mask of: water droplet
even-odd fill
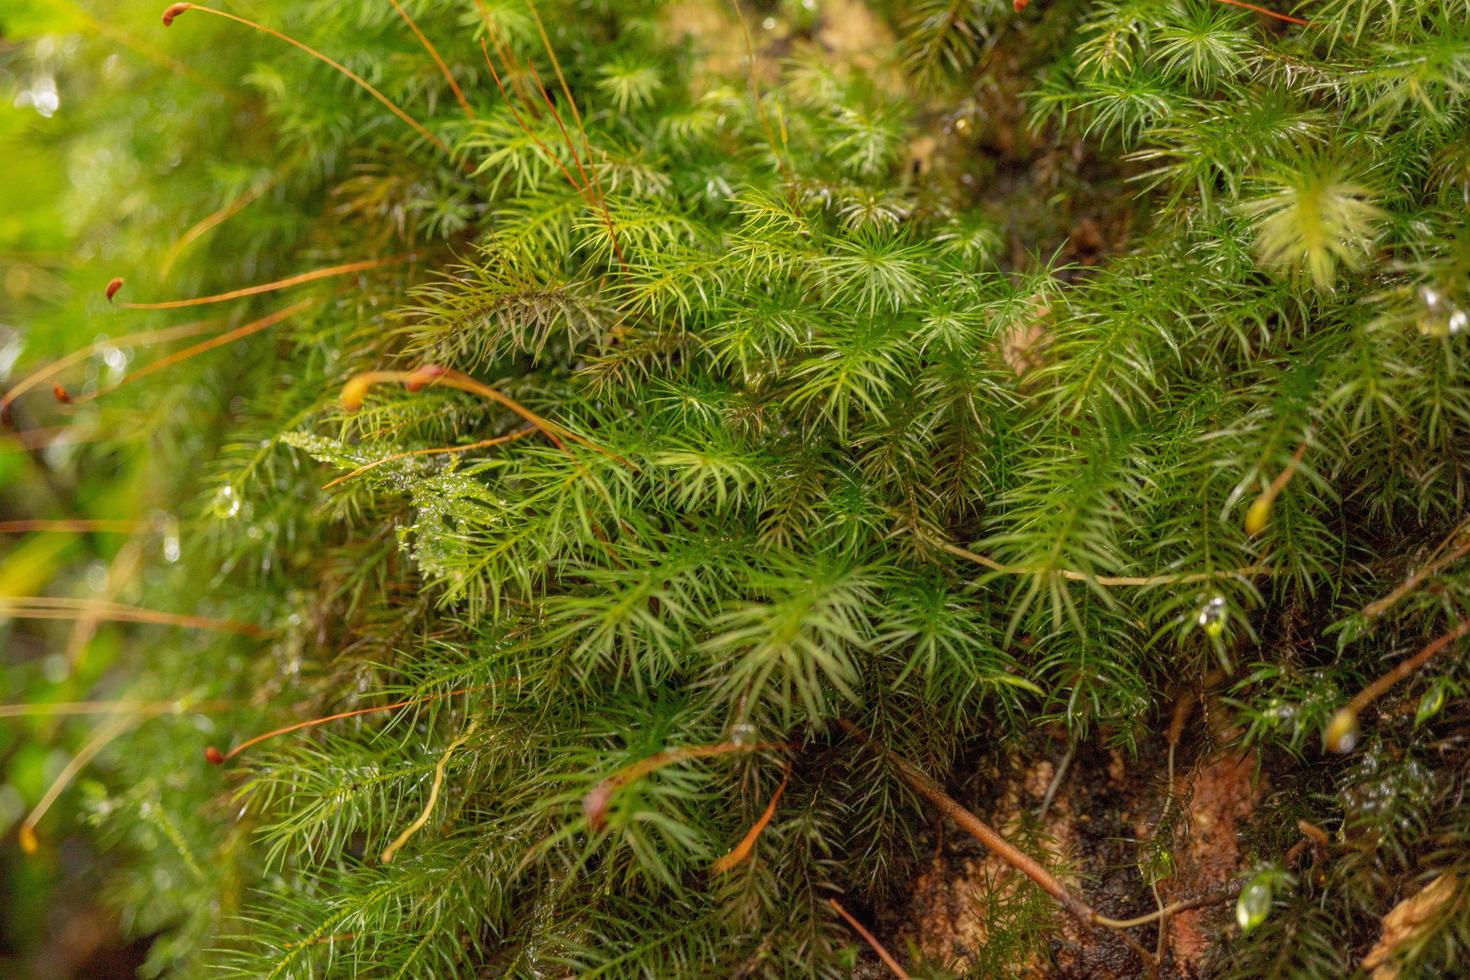
[[[1420,307],[1417,319],[1417,326],[1421,334],[1439,337],[1461,333],[1470,327],[1470,314],[1459,307],[1437,288],[1426,284],[1420,286],[1417,293]]]
[[[162,515],[160,519],[162,527],[162,555],[165,561],[170,564],[178,562],[181,556],[181,545],[178,532],[178,522],[170,515]]]
[[[742,722],[732,726],[731,732],[730,741],[737,745],[748,745],[755,741],[756,729],[752,724],[746,722]]]
[[[210,510],[217,518],[232,518],[238,515],[241,507],[241,501],[231,485],[226,484],[217,491]]]
[[[1236,920],[1243,932],[1249,932],[1264,921],[1269,913],[1272,902],[1272,889],[1269,879],[1263,875],[1258,875],[1247,884],[1238,898],[1236,905]]]
[[[1227,613],[1227,604],[1225,598],[1220,595],[1214,595],[1200,609],[1197,616],[1197,623],[1206,634],[1212,638],[1220,636],[1224,629]]]
[[[124,372],[128,363],[128,355],[118,347],[108,345],[101,349],[102,358],[110,372],[116,375]]]
[[[762,22],[762,28],[765,30],[770,31],[775,29],[777,23],[774,17],[765,17]]]
[[[1421,698],[1416,712],[1415,721],[1416,726],[1421,725],[1438,714],[1445,704],[1447,692],[1447,684],[1441,680],[1434,683],[1424,694]]]

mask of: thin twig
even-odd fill
[[[273,174],[270,178],[253,187],[199,221],[184,232],[172,245],[159,266],[159,276],[166,278],[180,254],[197,239],[237,214],[266,193],[275,185],[279,177]]]
[[[241,743],[226,753],[221,753],[213,745],[206,749],[206,759],[217,765],[232,759],[250,747],[277,736],[319,726],[342,719],[395,710],[410,706],[444,699],[458,695],[487,689],[498,685],[493,683],[456,689],[442,693],[404,700],[384,705],[345,711],[280,727],[253,737]]]
[[[131,533],[139,527],[139,522],[134,520],[78,519],[25,519],[23,520],[0,521],[0,534],[13,533]]]
[[[1136,953],[1150,975],[1157,974],[1157,965],[1154,956],[1126,931],[1127,926],[1098,913],[1083,899],[1071,892],[1064,884],[1032,858],[1011,844],[996,831],[943,790],[941,786],[915,765],[874,740],[864,731],[846,719],[839,719],[837,724],[844,731],[876,749],[893,765],[900,777],[914,790],[1013,868],[1030,878],[1048,894],[1087,931],[1099,924],[1113,930],[1120,940]]]
[[[830,905],[844,920],[851,927],[861,936],[899,980],[909,980],[909,975],[897,961],[877,939],[874,935],[844,908],[836,898],[829,898]]]
[[[476,119],[475,113],[467,101],[463,92],[437,49],[397,0],[389,0],[392,5],[430,55],[450,86],[462,110],[469,119]]]
[[[135,333],[96,341],[40,367],[11,387],[0,400],[0,417],[8,422],[11,404],[25,392],[49,380],[69,367],[85,360],[97,352],[113,348],[144,346],[172,341],[205,333],[219,325],[219,320],[205,320],[164,329]]]
[[[1068,748],[1057,766],[1053,778],[1049,783],[1042,800],[1037,809],[1036,815],[1038,819],[1044,819],[1050,808],[1058,791],[1076,751],[1076,741],[1069,742]]]
[[[1400,681],[1407,677],[1470,631],[1470,618],[1460,620],[1455,627],[1426,645],[1413,656],[1403,661],[1361,690],[1331,717],[1323,737],[1324,745],[1333,752],[1346,753],[1356,746],[1359,723],[1357,718],[1364,708]]]
[[[1275,500],[1294,477],[1306,453],[1309,444],[1305,439],[1297,448],[1286,466],[1268,485],[1248,509],[1244,523],[1246,533],[1253,536],[1263,531],[1269,521]]]
[[[1239,0],[1219,0],[1224,3],[1256,12],[1274,19],[1300,26],[1312,26],[1310,22],[1288,15],[1278,13],[1269,9]]]
[[[73,404],[84,404],[110,393],[128,384],[204,353],[235,342],[267,329],[309,308],[318,301],[309,298],[206,340],[163,357],[125,376],[115,384],[68,399]]]
[[[1439,558],[1440,553],[1454,540],[1464,535],[1470,524],[1469,520],[1458,525],[1436,549],[1430,560],[1407,577],[1405,581],[1388,594],[1364,607],[1361,614],[1370,621],[1381,616],[1418,587],[1422,582],[1436,574],[1449,565],[1470,553],[1470,537],[1465,540],[1449,554]]]
[[[1099,924],[1119,930],[1145,925],[1180,912],[1222,903],[1234,898],[1242,888],[1241,882],[1233,882],[1197,896],[1177,901],[1154,911],[1131,919],[1115,919],[1095,914],[1095,921]]]
[[[159,714],[222,710],[234,705],[235,701],[223,700],[201,701],[195,702],[181,699],[162,701],[126,701],[39,702],[41,703],[0,705],[0,718],[17,717],[86,716],[104,714],[125,714],[132,713],[150,716]]]
[[[350,274],[412,261],[416,256],[410,253],[380,258],[356,261],[313,270],[275,281],[202,297],[147,303],[117,303],[118,308],[134,310],[164,310],[219,303],[280,290],[323,279]]]
[[[874,748],[892,764],[901,778],[914,790],[1007,863],[1030,878],[1087,928],[1091,927],[1095,914],[1086,902],[1072,893],[1053,875],[1032,858],[1012,845],[997,832],[943,790],[941,786],[916,766],[879,743],[851,722],[844,719],[838,722],[842,730]]]
[[[74,778],[98,753],[115,739],[142,720],[144,716],[139,714],[126,714],[104,721],[61,771],[34,808],[21,824],[18,834],[21,847],[26,854],[33,854],[39,848],[35,828],[55,801]]]
[[[446,144],[365,79],[334,59],[282,32],[262,24],[225,11],[193,3],[176,3],[169,7],[163,17],[164,27],[171,26],[173,20],[183,13],[192,10],[210,14],[238,23],[276,38],[295,47],[331,67],[355,83],[416,132],[448,156],[453,156]]]

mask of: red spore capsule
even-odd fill
[[[406,389],[411,392],[417,392],[430,383],[447,373],[447,368],[441,365],[425,365],[415,370],[405,385]]]
[[[192,7],[191,3],[183,2],[181,3],[175,3],[165,10],[162,16],[162,22],[164,27],[170,27],[175,18]]]
[[[59,383],[53,384],[53,394],[57,401],[63,404],[70,404],[72,400],[70,395],[66,388]]]
[[[116,277],[109,282],[106,288],[106,297],[109,302],[113,300],[116,294],[124,284],[124,279],[121,277]]]
[[[225,757],[217,747],[211,745],[207,747],[204,752],[205,757],[208,762],[214,765],[220,765],[224,763]]]

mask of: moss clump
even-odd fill
[[[1267,915],[1217,939],[1219,975],[1344,975],[1365,955],[1428,975],[1456,961],[1469,930],[1463,652],[1456,638],[1360,712],[1362,745],[1343,758],[1319,752],[1321,730],[1359,689],[1470,614],[1465,506],[1470,395],[1462,366],[1470,291],[1470,5],[1461,0],[1327,0],[1273,17],[1205,0],[711,4],[606,0],[443,4],[339,1],[253,4],[247,13],[276,36],[190,6],[162,36],[152,6],[19,7],[0,69],[32,98],[4,118],[40,191],[9,208],[21,376],[104,332],[117,340],[60,371],[70,405],[26,393],[10,407],[23,436],[62,425],[80,444],[6,463],[7,517],[142,518],[126,540],[67,536],[19,583],[122,605],[73,607],[89,628],[16,619],[18,649],[73,649],[0,667],[31,702],[116,699],[117,736],[64,807],[89,819],[120,865],[108,878],[133,930],[156,933],[148,969],[189,975],[842,975],[865,950],[827,900],[867,914],[893,905],[917,872],[926,808],[885,756],[842,732],[847,720],[934,776],[1034,735],[1134,754],[1185,738],[1174,705],[1204,696],[1230,719],[1214,737],[1266,754],[1273,786],[1245,848],[1270,888]],[[1051,963],[1066,914],[1025,892],[985,961]],[[82,722],[3,731],[0,751],[20,759],[50,738],[80,750],[96,727]],[[1430,881],[1457,883],[1434,903],[1380,955],[1383,916]],[[1147,914],[1165,872],[1140,874],[1114,917]],[[64,110],[49,122],[29,115],[41,77],[57,80]],[[185,628],[123,622],[122,607],[201,616]],[[209,766],[251,735],[334,715]],[[203,307],[147,304],[284,282]],[[35,802],[46,782],[16,766],[16,793]],[[1141,841],[1139,867],[1168,868],[1157,842]],[[1302,848],[1298,819],[1325,835]]]

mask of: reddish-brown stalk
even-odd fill
[[[218,325],[218,320],[207,320],[166,329],[132,334],[95,342],[54,361],[36,370],[12,387],[0,400],[0,416],[8,421],[11,404],[25,392],[75,364],[85,360],[101,350],[111,348],[152,345],[204,333]]]
[[[328,65],[355,83],[420,135],[447,155],[453,156],[446,144],[367,81],[337,61],[296,39],[265,25],[231,13],[194,3],[175,3],[164,12],[162,20],[164,27],[169,27],[177,17],[187,11],[194,10],[215,15],[269,35],[293,46]]]
[[[788,785],[791,773],[791,764],[787,762],[782,780],[759,819],[754,823],[736,847],[713,863],[711,867],[713,872],[720,873],[728,872],[748,858],[762,833],[774,816],[778,804]]]
[[[481,45],[486,63],[498,88],[517,123],[536,145],[560,170],[572,188],[591,202],[589,189],[578,183],[557,155],[550,150],[523,118],[513,99],[508,93],[497,70],[489,54],[485,39],[481,38]]]
[[[845,909],[836,898],[828,898],[829,904],[850,927],[854,929],[896,977],[900,980],[909,980],[909,975],[897,961],[869,930]]]
[[[616,793],[626,785],[669,765],[685,760],[709,758],[730,754],[794,748],[786,743],[741,742],[732,741],[721,743],[678,747],[655,753],[620,769],[597,784],[583,799],[583,812],[593,830],[601,831],[606,825],[606,811]]]
[[[1458,525],[1439,545],[1424,564],[1415,570],[1397,587],[1387,595],[1365,606],[1361,614],[1370,621],[1386,613],[1403,598],[1414,591],[1427,579],[1437,574],[1447,566],[1470,553],[1470,536],[1465,535],[1470,526],[1470,519]],[[1449,554],[1444,553],[1446,548],[1458,541],[1457,546]]]
[[[169,613],[110,601],[31,596],[27,597],[0,597],[0,617],[45,620],[73,620],[81,617],[92,616],[102,620],[121,622],[131,622],[217,631],[255,637],[266,635],[266,630],[252,624],[188,615]]]
[[[1409,676],[1433,658],[1470,632],[1470,618],[1461,620],[1451,629],[1426,645],[1415,654],[1403,661],[1365,687],[1331,717],[1323,735],[1324,746],[1331,751],[1341,753],[1349,752],[1356,746],[1359,728],[1358,715],[1371,703],[1400,681]]]
[[[1283,14],[1240,0],[1220,0],[1220,2],[1256,12],[1274,19],[1300,26],[1312,26],[1309,21]]]
[[[468,118],[475,119],[476,115],[465,98],[464,94],[437,49],[397,0],[389,0],[394,8],[416,36],[433,60],[450,86],[462,110]]]
[[[241,743],[225,754],[213,746],[206,747],[204,755],[211,764],[219,765],[234,758],[250,747],[277,736],[315,727],[343,719],[396,710],[406,707],[482,690],[498,685],[485,684],[451,690],[443,693],[403,700],[389,704],[340,712],[280,727],[253,737]]]
[[[208,296],[151,303],[115,303],[120,309],[139,310],[164,310],[212,304],[268,293],[327,278],[350,274],[412,261],[416,257],[410,253],[369,260],[363,260],[326,267],[299,274],[279,280]]]
[[[508,434],[465,445],[439,447],[402,452],[385,457],[364,465],[323,485],[321,489],[326,490],[346,482],[389,462],[417,456],[459,453],[496,446],[521,439],[537,431],[532,425]]]
[[[130,533],[137,529],[139,522],[131,520],[81,519],[25,519],[21,520],[0,521],[0,534],[33,533]]]
[[[125,385],[219,347],[227,345],[264,330],[307,309],[315,303],[315,299],[307,299],[172,354],[166,356],[127,375],[110,387],[93,391],[69,400],[79,404],[88,402],[116,390]]]
[[[582,181],[580,185],[523,120],[502,83],[482,38],[482,50],[497,85],[521,127],[561,169],[573,187],[581,191],[595,210],[599,210],[609,233],[610,243],[620,266],[625,263],[597,170],[593,163],[590,143],[578,109],[536,9],[532,3],[531,11],[536,20],[541,39],[555,70],[581,136],[588,164],[584,167],[578,150],[533,63],[528,61],[525,67],[534,78],[536,91],[557,125]],[[482,2],[478,3],[487,34],[495,44],[508,69],[518,67],[509,46],[503,42]]]
[[[453,388],[483,397],[507,408],[535,427],[559,448],[565,450],[564,437],[594,451],[626,463],[622,458],[591,441],[537,414],[500,392],[459,372],[430,364],[413,372],[397,371],[369,371],[352,377],[343,387],[340,399],[343,408],[351,413],[360,409],[367,393],[375,384],[395,382],[403,383],[412,391],[431,384]]]
[[[581,114],[567,82],[554,47],[550,41],[535,0],[528,0],[528,6],[536,25],[538,33],[552,65],[560,87],[574,118],[591,171],[593,187],[605,213],[607,209],[604,195],[596,167],[592,165],[592,149]],[[545,100],[555,115],[556,109],[547,96],[533,65],[528,63]],[[570,149],[571,143],[569,136],[567,140]],[[558,125],[562,121],[558,115]],[[613,243],[616,250],[616,238]]]
[[[111,38],[145,58],[175,74],[212,91],[239,106],[244,100],[235,92],[217,80],[202,74],[183,63],[169,56],[156,47],[122,30],[111,23],[96,17],[75,3],[67,3],[68,11],[103,36]]]

